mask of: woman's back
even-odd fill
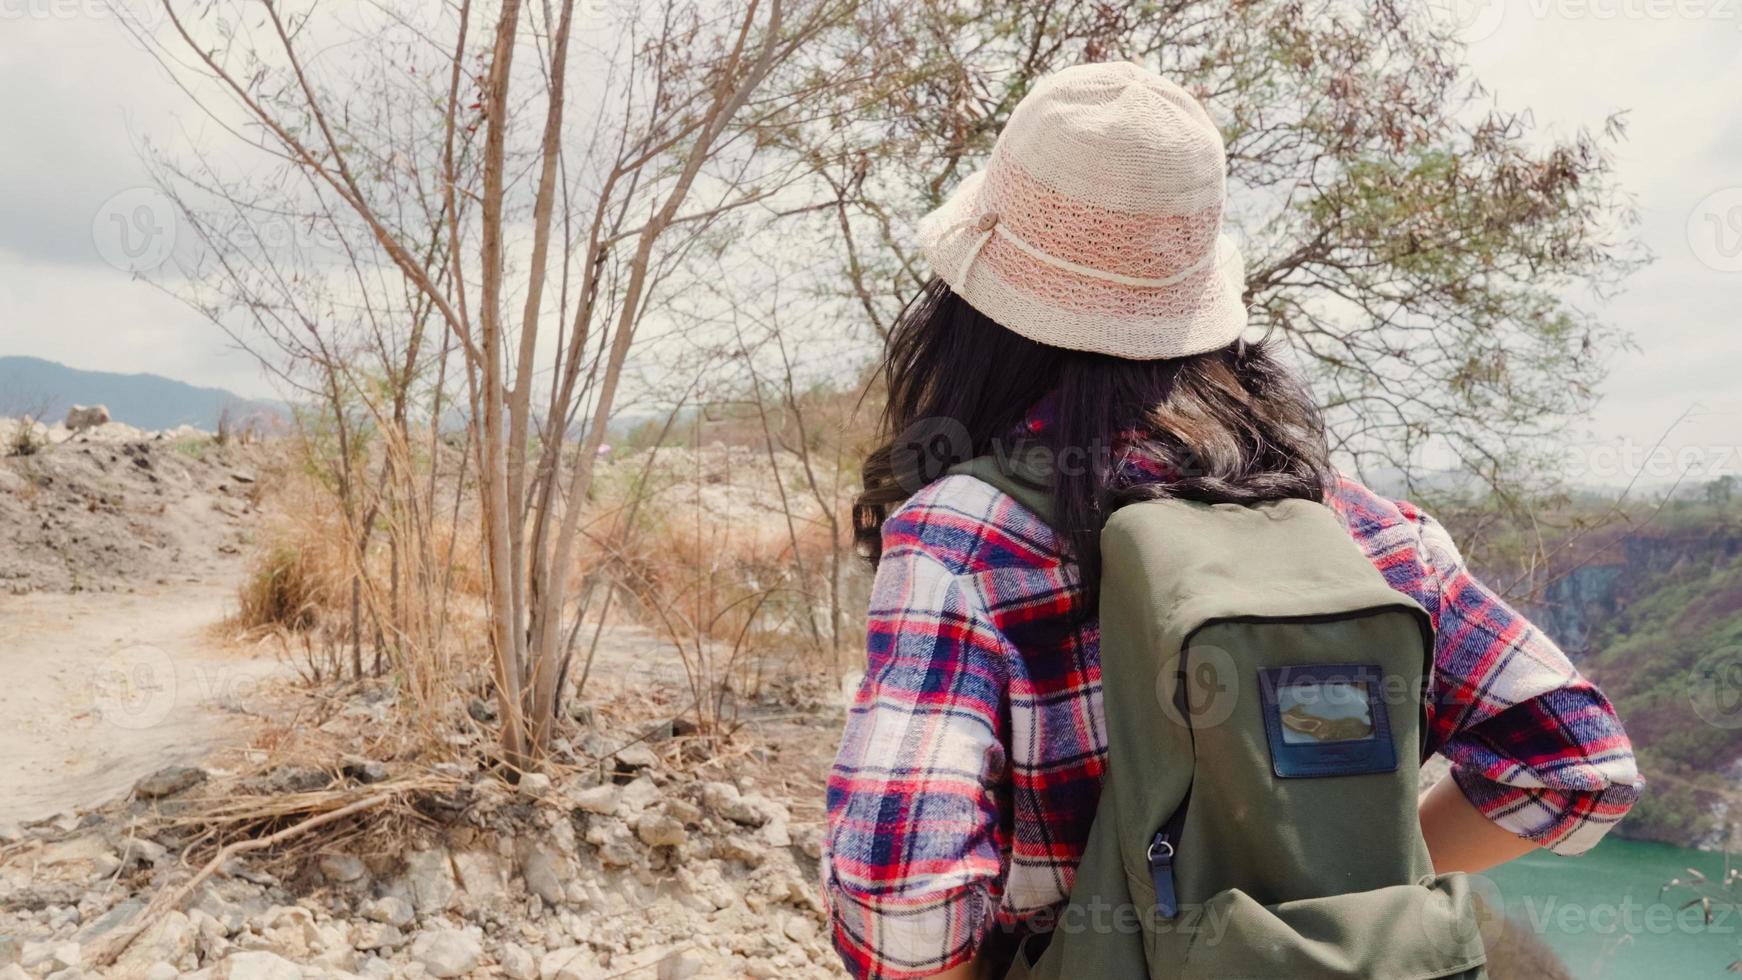
[[[1048,914],[1066,899],[1095,814],[1107,755],[1096,620],[1081,615],[1085,594],[1059,534],[1014,499],[970,476],[949,476],[927,485],[884,521],[882,557],[870,609],[868,670],[829,781],[828,891],[840,952],[867,975],[903,975],[898,963],[913,961],[920,976],[947,966],[994,928],[1018,930],[1025,919]],[[1420,603],[1434,621],[1437,639],[1429,712],[1429,747],[1453,760],[1461,788],[1478,807],[1517,834],[1570,854],[1589,848],[1635,799],[1637,775],[1628,743],[1605,698],[1580,677],[1548,639],[1470,575],[1444,528],[1410,504],[1390,500],[1345,477],[1325,500],[1390,586]],[[1569,727],[1584,735],[1576,744],[1543,736]]]

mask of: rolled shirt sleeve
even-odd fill
[[[1471,574],[1444,528],[1427,516],[1417,514],[1423,561],[1437,581],[1435,596],[1436,653],[1430,724],[1438,750],[1452,763],[1452,777],[1468,799],[1497,825],[1558,853],[1579,854],[1591,848],[1633,806],[1643,786],[1629,739],[1609,700],[1576,670],[1558,646]]]
[[[885,550],[872,588],[867,671],[849,713],[843,742],[829,777],[824,889],[838,951],[856,977],[927,977],[971,959],[996,916],[1007,852],[1008,794],[996,791],[1006,777],[1007,685],[1004,671],[1007,643],[992,623],[972,578],[959,574],[925,546],[920,512],[894,514],[884,526]]]

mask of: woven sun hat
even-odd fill
[[[945,203],[920,221],[917,238],[934,272],[974,308],[1014,332],[1042,344],[1136,359],[1175,358],[1225,347],[1238,338],[1248,319],[1241,299],[1244,272],[1240,252],[1221,231],[1225,189],[1225,152],[1220,133],[1201,105],[1180,86],[1138,65],[1120,62],[1077,66],[1046,77],[1019,103],[999,136],[986,168],[964,180]]]

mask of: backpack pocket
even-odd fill
[[[1181,924],[1191,937],[1179,975],[1182,980],[1325,980],[1351,978],[1378,980],[1428,980],[1435,977],[1474,980],[1485,976],[1485,950],[1467,880],[1461,873],[1426,878],[1423,884],[1395,886],[1328,897],[1262,905],[1237,888],[1217,893],[1201,906],[1183,914]]]

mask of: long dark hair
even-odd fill
[[[1019,336],[976,310],[934,278],[904,311],[892,330],[881,370],[888,395],[882,418],[884,440],[863,462],[863,489],[854,507],[855,537],[861,552],[874,563],[880,556],[882,522],[906,497],[959,461],[1008,449],[1010,440],[1030,438],[1070,464],[1052,467],[1053,523],[1059,528],[1091,599],[1099,595],[1099,533],[1107,515],[1125,503],[1162,497],[1245,504],[1286,497],[1322,500],[1332,475],[1321,414],[1304,385],[1266,343],[1244,343],[1177,359],[1133,360],[1051,347]],[[1042,398],[1050,398],[1050,425],[1024,437],[1023,421]],[[1161,479],[1126,479],[1133,462]]]

